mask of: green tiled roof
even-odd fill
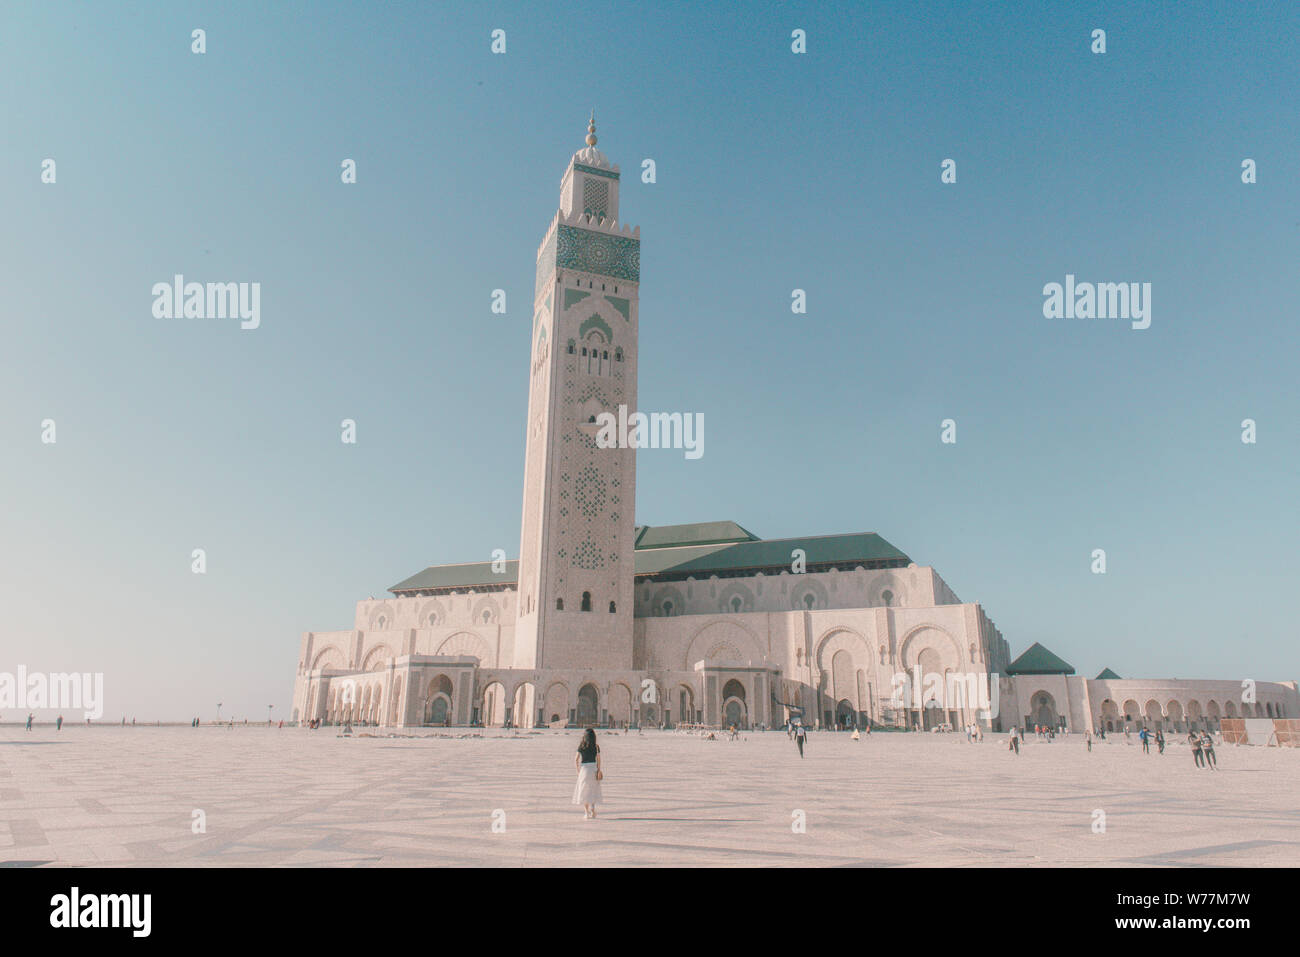
[[[679,573],[701,577],[715,572],[784,567],[788,570],[792,561],[792,551],[797,548],[804,550],[806,563],[810,566],[829,563],[858,563],[888,561],[903,564],[910,562],[908,556],[874,533],[771,540],[756,540],[710,545],[663,547],[636,551],[636,571],[637,575]]]
[[[1122,680],[1120,676],[1107,666],[1102,672],[1098,674],[1095,680]]]
[[[732,521],[722,521],[666,526],[638,526],[635,530],[635,549],[640,549],[742,542],[759,540],[757,536]]]
[[[1075,671],[1074,667],[1040,644],[1036,642],[1020,656],[1007,666],[1006,675],[1073,675]]]
[[[910,558],[878,535],[869,533],[762,540],[732,521],[656,527],[644,526],[636,528],[635,575],[692,575],[702,578],[714,573],[790,567],[793,549],[803,549],[807,565],[885,562],[900,566],[910,563]],[[518,561],[508,561],[502,574],[493,573],[491,562],[432,566],[389,588],[395,593],[419,590],[515,584],[518,579]]]
[[[389,591],[394,593],[411,590],[452,587],[468,587],[488,585],[506,585],[518,583],[518,561],[511,560],[506,562],[502,573],[493,573],[492,562],[471,563],[431,566],[411,577],[390,587]]]

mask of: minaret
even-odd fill
[[[623,669],[632,667],[635,471],[635,449],[597,447],[597,417],[603,412],[636,411],[639,265],[639,231],[619,224],[619,171],[598,148],[593,110],[585,146],[573,155],[561,183],[560,207],[545,234],[538,254],[531,357],[518,601],[513,667],[539,669]]]

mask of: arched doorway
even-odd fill
[[[1154,699],[1150,699],[1146,704],[1145,715],[1146,723],[1149,730],[1154,731],[1162,730],[1162,719],[1163,713],[1160,703]]]
[[[486,727],[500,727],[505,724],[506,712],[506,698],[504,686],[500,681],[493,681],[484,688],[479,717],[480,723]]]
[[[835,714],[836,727],[841,730],[846,730],[855,728],[857,723],[857,713],[852,704],[848,699],[842,699],[837,703]]]
[[[530,728],[534,727],[536,715],[535,692],[535,686],[529,682],[523,682],[516,689],[513,699],[512,726],[519,728]]]
[[[742,682],[736,679],[731,679],[724,686],[722,692],[722,723],[724,728],[734,726],[739,729],[746,729],[748,719],[745,688]]]
[[[1175,699],[1171,699],[1167,704],[1165,709],[1170,729],[1174,732],[1181,732],[1185,730],[1183,726],[1183,710],[1180,702]]]
[[[544,720],[549,725],[561,723],[566,724],[570,723],[569,708],[569,690],[565,684],[557,681],[546,688],[543,708]]]
[[[425,723],[434,726],[445,726],[450,724],[453,712],[453,688],[451,680],[445,675],[439,675],[431,681],[425,697]]]
[[[678,723],[695,723],[697,719],[695,713],[693,690],[687,685],[682,684],[678,689]]]
[[[597,689],[590,682],[582,686],[578,693],[576,722],[581,727],[593,726],[598,722],[599,714]]]
[[[1045,691],[1038,691],[1031,698],[1030,704],[1029,721],[1031,725],[1041,726],[1055,729],[1059,727],[1059,717],[1054,696]]]

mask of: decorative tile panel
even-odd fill
[[[639,282],[639,239],[603,233],[560,224],[556,227],[556,266],[630,281]],[[539,261],[539,277],[543,264]]]

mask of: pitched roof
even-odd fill
[[[1107,666],[1097,676],[1095,680],[1122,680],[1120,676]]]
[[[682,545],[700,545],[760,540],[757,536],[732,521],[721,521],[667,526],[638,526],[635,530],[635,549],[670,547]]]
[[[1007,675],[1044,675],[1055,674],[1074,675],[1075,668],[1036,641],[1020,656],[1007,666],[1006,671]]]
[[[794,548],[803,549],[807,565],[885,562],[900,566],[910,563],[910,557],[876,534],[868,533],[762,540],[732,521],[656,527],[641,526],[636,529],[635,575],[679,574],[706,577],[713,572],[789,568]],[[493,571],[491,562],[431,566],[389,588],[392,593],[421,590],[515,584],[518,580],[518,561],[507,561],[501,574]]]

